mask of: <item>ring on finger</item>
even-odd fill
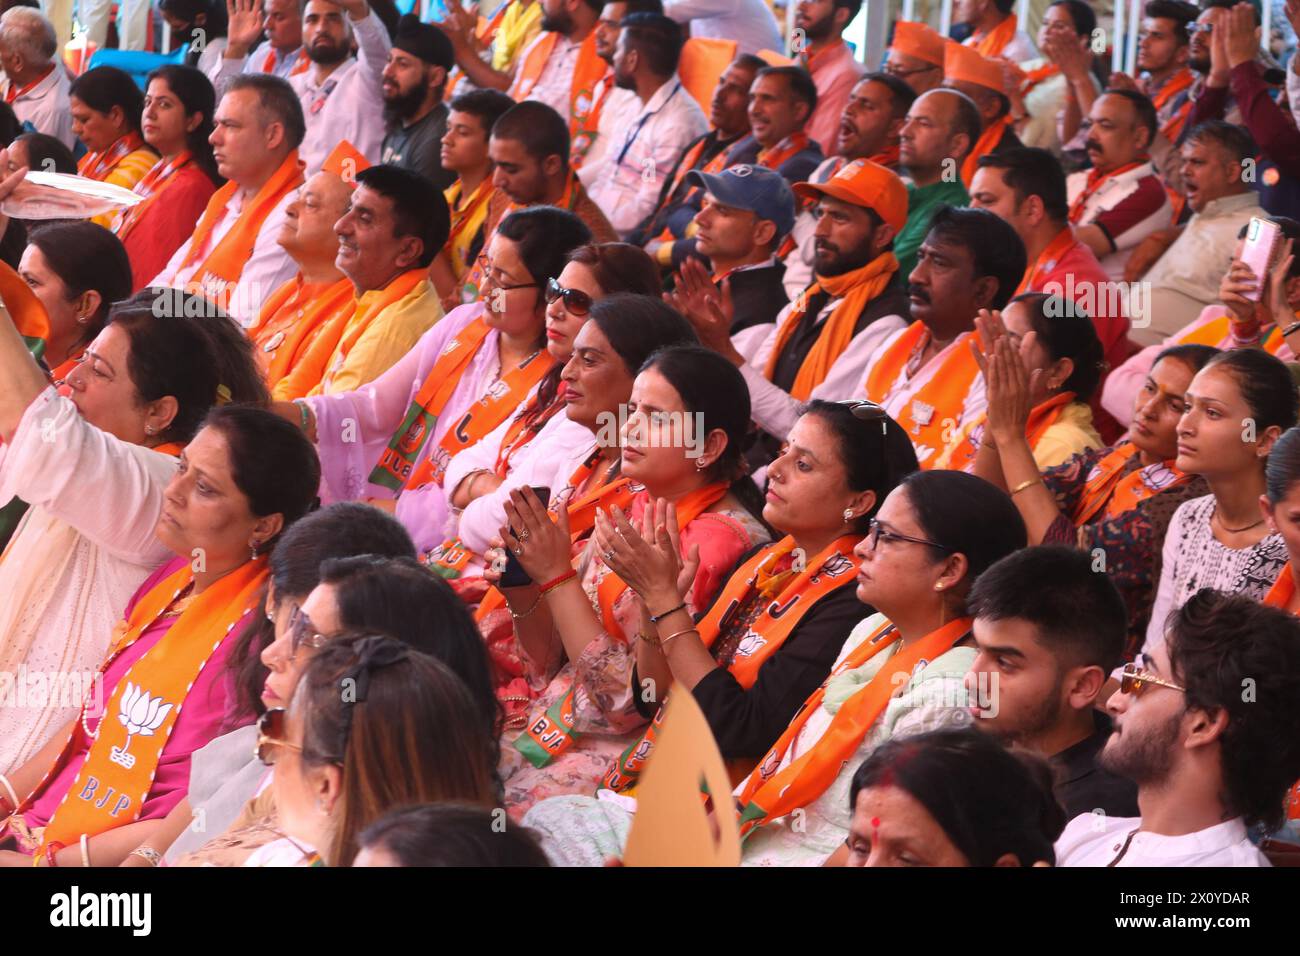
[[[517,537],[520,542],[525,541],[529,537],[530,531],[527,527],[518,533]]]
[[[612,548],[607,550],[603,553],[603,557],[606,564],[610,564],[613,560],[615,556],[615,552]]]

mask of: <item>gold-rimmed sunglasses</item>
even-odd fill
[[[1120,692],[1137,697],[1141,695],[1148,685],[1158,686],[1185,693],[1186,689],[1176,684],[1162,679],[1139,667],[1136,663],[1130,662],[1124,666],[1121,675]]]
[[[258,734],[254,754],[261,763],[267,766],[274,766],[278,747],[301,753],[303,748],[286,740],[287,720],[287,710],[283,708],[272,708],[263,713],[258,722]]]

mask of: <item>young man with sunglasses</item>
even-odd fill
[[[1138,787],[1139,817],[1115,817],[1092,813],[1079,815],[1066,827],[1055,847],[1059,866],[1269,866],[1269,861],[1249,838],[1248,829],[1276,830],[1284,820],[1284,796],[1300,774],[1300,621],[1282,610],[1260,605],[1244,597],[1202,589],[1171,617],[1167,639],[1141,661],[1124,667],[1120,689],[1106,702],[1115,727],[1099,758],[1102,766],[1134,781]]]
[[[1126,606],[1107,576],[1094,570],[1090,553],[1073,548],[1044,546],[1020,550],[996,563],[977,579],[968,600],[978,654],[966,679],[975,728],[1045,756],[1057,771],[1054,792],[1069,818],[1096,811],[1125,818],[1137,814],[1136,786],[1129,780],[1098,766],[1097,757],[1110,735],[1112,722],[1095,706],[1112,668],[1122,660],[1127,624]]]

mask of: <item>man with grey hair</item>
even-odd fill
[[[215,112],[215,128],[210,138],[219,173],[230,181],[212,196],[192,235],[149,285],[199,291],[247,327],[257,316],[267,297],[296,274],[296,265],[277,243],[290,204],[304,181],[297,152],[305,134],[305,121],[297,96],[285,80],[259,72],[233,77]]]
[[[0,16],[0,63],[4,76],[0,84],[0,93],[11,106],[19,121],[37,132],[54,136],[71,149],[74,145],[69,97],[70,82],[57,56],[58,48],[55,30],[50,20],[35,9],[27,7],[13,7]]]

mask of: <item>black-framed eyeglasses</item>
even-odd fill
[[[887,543],[894,542],[906,542],[931,547],[946,553],[954,553],[954,549],[936,542],[906,535],[888,529],[873,517],[869,522],[868,531],[866,539],[868,550],[875,551],[881,539]]]
[[[301,753],[303,748],[286,740],[287,724],[287,710],[283,708],[271,708],[261,715],[257,723],[258,735],[254,752],[256,759],[267,766],[274,766],[277,749],[282,748]]]
[[[547,283],[545,291],[545,299],[548,304],[562,298],[565,309],[574,316],[584,316],[588,314],[593,304],[593,299],[589,294],[581,290],[562,287],[555,278],[550,278]]]
[[[318,632],[310,618],[300,606],[295,604],[287,624],[287,629],[291,645],[291,658],[295,656],[300,648],[305,646],[314,650],[323,647],[328,640],[327,636]]]
[[[838,403],[846,408],[857,419],[870,422],[879,421],[881,425],[881,435],[887,434],[887,423],[889,416],[884,407],[873,401],[865,399],[846,399]]]
[[[502,291],[512,291],[518,289],[543,287],[543,283],[535,282],[507,285],[502,282],[500,270],[496,269],[490,265],[486,253],[482,253],[477,257],[476,262],[482,274],[491,284],[493,288]]]

